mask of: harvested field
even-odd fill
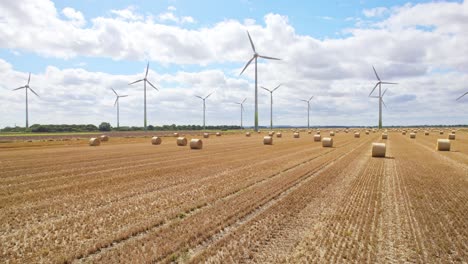
[[[294,138],[292,132],[283,132],[283,138],[275,138],[272,146],[264,146],[262,140],[265,135],[254,133],[249,138],[242,134],[231,134],[203,139],[203,150],[191,151],[189,146],[177,147],[170,132],[157,148],[145,137],[124,138],[110,134],[112,140],[96,147],[89,147],[86,140],[75,141],[13,142],[0,144],[0,262],[36,263],[41,262],[109,263],[174,262],[207,262],[226,263],[251,262],[270,263],[279,262],[302,263],[343,262],[372,263],[411,263],[468,262],[468,132],[459,131],[448,152],[436,152],[436,139],[447,138],[436,133],[412,139],[397,132],[389,132],[388,140],[382,140],[380,133],[373,133],[358,140],[344,133],[337,133],[333,138],[333,148],[323,148],[321,142],[314,142],[314,136],[305,133],[299,138]],[[386,142],[386,158],[371,158],[371,142]],[[192,133],[183,133],[190,141]]]

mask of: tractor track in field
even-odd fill
[[[300,163],[284,169],[280,172],[276,173],[264,178],[264,179],[249,186],[241,190],[239,190],[224,197],[221,197],[212,203],[202,207],[192,213],[188,214],[184,220],[194,215],[203,213],[203,211],[207,208],[213,207],[222,201],[229,200],[230,198],[238,196],[260,185],[266,181],[270,181],[273,179],[312,161],[322,157],[335,151],[337,149],[332,149],[332,151],[329,151],[320,155],[304,161]],[[154,232],[156,230],[145,230],[144,232],[131,236],[119,242],[119,243],[124,242],[131,240],[136,240],[144,236],[150,232]],[[111,247],[106,247],[87,256],[82,259],[84,260],[89,257],[93,257],[94,254],[102,253],[103,251],[107,251],[114,247],[119,245],[114,243]],[[180,220],[176,218],[166,222],[163,226],[156,226],[155,228],[161,229],[162,228],[169,227]],[[163,261],[168,258],[178,250],[174,250],[163,255],[153,261]],[[350,144],[354,141],[350,140],[344,145]],[[262,205],[257,205],[253,207],[258,209]],[[272,200],[278,195],[274,194],[271,198]],[[224,232],[225,226],[218,232]],[[300,179],[293,182],[292,184],[295,185]],[[268,203],[269,199],[263,202]],[[210,238],[206,238],[201,241],[207,240]],[[291,188],[287,186],[286,188]]]

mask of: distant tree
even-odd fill
[[[152,125],[148,125],[147,129],[151,131],[154,130],[155,127]]]
[[[99,125],[99,130],[102,131],[111,131],[112,127],[110,124],[111,123],[103,122]]]

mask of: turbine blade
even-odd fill
[[[456,99],[457,101],[463,97],[468,94],[468,92],[465,93]]]
[[[379,98],[379,96],[368,96],[371,98]]]
[[[120,97],[128,97],[128,95],[120,95],[122,96],[117,96]]]
[[[270,92],[272,92],[272,91],[262,86],[261,87],[261,88]]]
[[[387,107],[384,101],[382,99],[382,102],[386,109],[387,109]]]
[[[29,76],[27,84],[29,85],[31,76],[31,73],[29,73]]]
[[[114,106],[115,107],[119,99],[119,97],[117,97],[115,101]]]
[[[248,98],[245,98],[242,102],[241,104],[243,104],[246,100]]]
[[[259,55],[258,56],[265,59],[277,60],[281,60],[282,59],[267,56]]]
[[[235,102],[233,102],[233,103],[241,105],[241,103]]]
[[[145,75],[145,79],[147,77],[149,69],[149,61],[148,61]]]
[[[254,44],[248,31],[247,30],[248,37],[252,48],[254,52],[255,54],[256,52],[256,50]]]
[[[314,96],[311,96],[309,100],[308,101],[312,100]]]
[[[116,96],[119,96],[113,88],[111,87],[112,90]]]
[[[382,98],[386,92],[388,89],[385,89],[383,93],[382,94]]]
[[[399,83],[385,82],[381,82],[381,84],[397,84]]]
[[[206,96],[204,99],[206,99],[214,93],[214,90],[213,92]]]
[[[279,88],[279,87],[283,85],[281,84],[279,85],[275,88],[274,87],[273,92]]]
[[[143,79],[139,79],[141,80],[138,80],[128,84],[129,85],[130,85],[143,81]]]
[[[40,97],[32,88],[28,87],[30,91],[34,93],[36,96]]]
[[[148,80],[145,81],[149,84],[151,85],[149,86],[152,86],[155,90],[160,91]]]
[[[194,96],[197,97],[203,100],[204,99],[200,96],[196,95]]]
[[[378,82],[374,87],[370,93],[369,96],[370,98],[371,95],[377,87],[378,86],[380,82]]]
[[[21,89],[26,88],[26,86],[24,86],[17,88],[13,89],[13,91]]]
[[[374,67],[375,66],[371,66],[373,67],[373,70],[378,80],[381,81],[381,80],[378,75]]]
[[[241,72],[240,75],[242,75],[242,74],[245,70],[250,64],[253,60],[254,60],[255,56],[251,58],[247,63]]]
[[[303,101],[308,103],[308,101],[306,100],[300,99],[300,101]]]

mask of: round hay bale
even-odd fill
[[[416,137],[416,133],[412,132],[411,134],[410,132],[410,138],[415,139]]]
[[[444,131],[440,131],[439,134],[442,135],[444,134]]]
[[[322,131],[318,130],[317,129],[316,134],[320,135],[320,132]]]
[[[333,147],[333,139],[328,137],[324,137],[322,140],[322,147]]]
[[[388,134],[384,133],[382,135],[382,139],[388,139]]]
[[[250,137],[251,135],[251,133],[249,132],[247,132],[245,133],[246,137]]]
[[[180,146],[186,146],[187,144],[187,139],[184,137],[178,137],[177,140],[177,145]]]
[[[106,142],[109,141],[109,137],[106,135],[101,135],[100,138],[101,143],[102,142]]]
[[[296,131],[293,135],[294,138],[299,138],[300,136],[301,135],[297,132]]]
[[[346,133],[348,133],[348,130],[343,131]]]
[[[91,138],[89,141],[89,145],[92,146],[99,146],[101,142],[99,138]]]
[[[429,131],[425,131],[424,133],[427,137],[429,135]]]
[[[314,137],[314,142],[320,142],[321,140],[321,135],[317,134],[315,134]]]
[[[268,134],[268,136],[272,137],[275,133],[274,131],[270,131]]]
[[[218,137],[222,135],[221,134],[220,132],[216,132],[216,136]]]
[[[450,144],[451,146],[450,140],[446,139],[438,139],[437,142],[437,150],[440,151],[450,151]]]
[[[265,145],[272,145],[273,143],[273,137],[271,136],[265,136],[263,139],[264,146]]]
[[[354,134],[354,138],[360,138],[360,133],[359,132],[355,132]]]
[[[174,138],[175,137],[179,137],[179,133],[175,132],[177,133],[173,133]]]
[[[335,132],[333,131],[332,131],[328,134],[331,136],[335,136]]]
[[[449,134],[448,139],[451,140],[455,140],[455,134]]]
[[[451,131],[452,134],[456,134],[456,131],[454,130]]]
[[[404,131],[403,130],[402,135],[406,135],[406,131]]]
[[[308,134],[311,134],[312,132],[313,131],[308,131]]]
[[[193,149],[202,149],[203,145],[203,143],[201,139],[191,139],[190,144],[190,148]]]
[[[162,143],[162,139],[159,137],[156,136],[152,137],[151,141],[152,145],[160,145]]]
[[[386,144],[384,143],[372,143],[372,157],[385,157],[386,149]]]
[[[276,132],[276,137],[279,138],[280,138],[282,137],[282,133],[278,132],[277,134]]]
[[[205,138],[209,138],[209,133],[203,133],[203,137]]]
[[[365,134],[368,135],[369,135],[369,131],[366,131]]]

